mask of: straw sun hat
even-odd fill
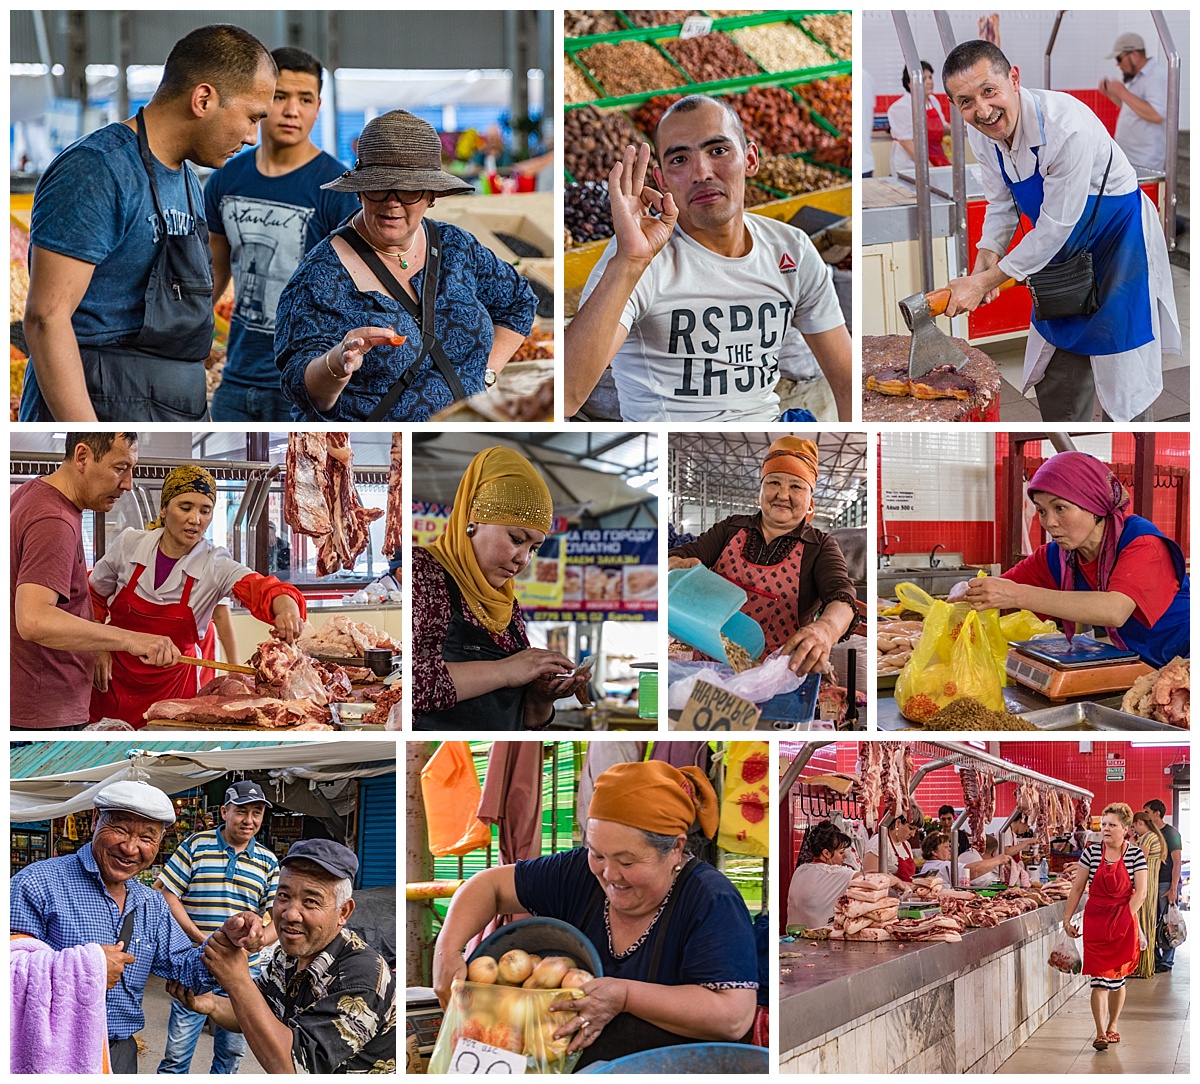
[[[440,195],[462,194],[473,190],[471,186],[441,170],[441,143],[434,128],[422,119],[404,110],[393,110],[375,118],[364,127],[357,144],[358,158],[353,169],[345,172],[339,178],[320,186],[324,189],[352,192],[387,190],[416,191],[428,190]]]

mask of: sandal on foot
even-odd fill
[[[1118,1032],[1111,1030],[1106,1033],[1105,1038],[1109,1045],[1120,1043],[1120,1036]]]
[[[1107,1038],[1103,1037],[1097,1037],[1092,1044],[1095,1050],[1100,1051],[1106,1050],[1109,1044]]]

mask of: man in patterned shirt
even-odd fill
[[[199,945],[231,915],[247,910],[261,916],[270,911],[278,881],[278,861],[272,852],[254,840],[270,805],[258,783],[246,779],[228,787],[220,812],[224,827],[190,836],[174,853],[164,867],[155,886],[161,892],[178,924]],[[164,1056],[158,1067],[158,1073],[187,1073],[206,1018],[173,1001]],[[211,1074],[235,1074],[247,1048],[243,1034],[215,1027]],[[264,945],[276,940],[275,925],[266,925]],[[258,956],[249,959],[252,976],[258,974]]]
[[[127,780],[104,787],[95,798],[91,840],[74,854],[36,862],[14,873],[10,885],[10,931],[34,936],[56,950],[92,943],[101,945],[107,960],[108,988],[106,1002],[110,1059],[114,1073],[137,1073],[137,1047],[134,1035],[146,1024],[141,1001],[150,973],[204,991],[216,984],[202,962],[202,952],[174,921],[162,897],[136,878],[155,861],[165,829],[175,822],[174,808],[167,794],[143,782]],[[261,925],[251,916],[236,915],[230,918],[206,943],[243,944],[252,952],[261,947]]]
[[[204,961],[229,998],[190,991],[185,980],[169,982],[166,988],[190,1010],[208,1015],[222,1028],[241,1030],[266,1073],[394,1073],[396,1069],[396,1035],[395,976],[384,959],[344,925],[355,908],[351,890],[359,865],[354,853],[340,844],[325,840],[304,840],[293,845],[282,862],[272,918],[278,932],[279,948],[256,981],[250,976],[246,952],[225,942],[206,944]]]

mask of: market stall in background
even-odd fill
[[[546,541],[512,583],[531,646],[560,652],[576,664],[590,666],[589,704],[573,698],[559,702],[552,727],[585,730],[654,728],[658,713],[658,440],[651,434],[515,434],[499,438],[463,433],[416,433],[413,438],[412,484],[413,544],[426,546],[443,535],[463,473],[476,453],[494,444],[513,449],[526,458],[550,489],[554,520]]]
[[[972,312],[949,319],[933,304],[920,316],[902,302],[936,301],[948,282],[973,271],[987,203],[979,165],[964,134],[963,117],[951,103],[941,79],[942,63],[955,45],[978,37],[998,45],[1020,73],[1021,88],[1061,91],[1084,103],[1130,156],[1142,189],[1158,208],[1172,266],[1170,272],[1181,320],[1187,321],[1189,266],[1190,33],[1188,12],[1078,11],[960,11],[945,12],[864,12],[861,63],[871,73],[865,106],[874,136],[864,148],[862,234],[864,382],[863,405],[865,421],[1037,421],[1040,416],[1032,390],[1023,397],[1022,359],[1030,329],[1031,294],[1020,282]],[[1130,88],[1136,97],[1153,99],[1171,151],[1156,162],[1141,161],[1124,125],[1133,112],[1096,83],[1129,81],[1134,73],[1116,63],[1113,44],[1131,32],[1140,39],[1154,68]],[[1163,391],[1153,406],[1155,421],[1188,419],[1190,352],[1185,329],[1182,356],[1164,355]],[[935,328],[954,338],[953,351],[932,361],[917,348],[916,320],[928,324],[932,311]],[[901,75],[925,64],[932,79],[932,94],[910,77],[911,93],[902,86]],[[923,148],[915,160],[900,146]],[[952,355],[954,370],[936,371]],[[1178,80],[1171,98],[1167,80]],[[1009,249],[1025,236],[1019,229]],[[1143,135],[1138,146],[1155,141]]]
[[[1187,577],[1190,549],[1190,437],[1183,433],[926,434],[889,432],[880,436],[879,460],[876,658],[880,727],[891,730],[924,726],[928,730],[1173,730],[1190,727]],[[1105,520],[1105,530],[1120,537],[1111,590],[1126,590],[1141,603],[1144,588],[1159,593],[1172,575],[1184,582],[1174,601],[1146,602],[1158,615],[1147,632],[1124,624],[1121,635],[1023,607],[982,608],[970,619],[972,602],[962,591],[980,578],[1008,574],[1020,585],[1038,582],[1035,565],[1061,540],[1066,553],[1074,546],[1056,517],[1043,524],[1029,493],[1031,477],[1053,459],[1056,465],[1080,452],[1096,457],[1088,464],[1102,473],[1109,469],[1130,496],[1117,521]],[[1119,558],[1137,531],[1162,537],[1136,540],[1155,549],[1127,569]],[[982,635],[958,638],[958,627],[969,618]],[[1097,559],[1084,545],[1080,550],[1086,569]],[[1153,575],[1146,571],[1159,558],[1165,563]],[[1100,525],[1088,514],[1084,528]],[[1070,486],[1045,480],[1060,492]],[[955,605],[944,602],[953,590]]]
[[[464,1019],[453,1007],[444,1013],[433,989],[434,945],[452,898],[480,872],[526,859],[561,854],[581,847],[597,779],[610,767],[652,761],[707,775],[719,801],[719,827],[710,841],[696,824],[688,834],[687,852],[717,868],[737,891],[765,939],[769,890],[768,799],[769,752],[766,742],[409,742],[406,751],[406,883],[407,1073],[441,1072],[461,1037],[475,1038],[490,1049],[507,1046],[522,1064],[504,1071],[570,1072],[578,1059],[536,1033],[542,1026],[538,1009],[531,1024],[516,1024],[516,1035],[506,1034],[504,1006],[484,1002],[484,993],[507,994],[503,959],[499,984],[488,991],[480,984],[496,978],[470,976],[478,998],[477,1017]],[[761,1045],[705,1044],[668,1045],[612,1062],[587,1066],[586,1072],[767,1072],[765,1041]],[[579,930],[561,921],[517,915],[502,917],[469,943],[465,954],[472,959],[511,948],[575,953],[574,964],[598,975],[595,948]],[[569,975],[548,1001],[573,994]],[[767,1004],[765,973],[758,994],[759,1005]],[[454,1018],[457,1030],[453,1036],[444,1035],[444,1024]],[[531,999],[548,995],[531,990]]]
[[[83,511],[84,556],[89,573],[127,530],[140,531],[159,518],[163,481],[182,465],[203,468],[217,484],[208,540],[258,576],[274,577],[299,591],[308,614],[293,645],[284,642],[233,597],[217,607],[197,647],[216,668],[193,666],[197,681],[178,695],[155,702],[131,724],[152,729],[187,730],[302,729],[399,729],[402,616],[400,578],[403,505],[400,500],[403,453],[400,433],[190,432],[141,434],[131,491],[122,495],[108,512]],[[63,463],[62,435],[20,430],[10,440],[10,493],[34,479],[50,477]]]
[[[803,433],[816,444],[817,460],[811,526],[824,534],[840,553],[857,603],[847,637],[832,645],[829,673],[808,676],[801,684],[782,671],[786,664],[767,648],[762,627],[749,613],[762,592],[720,559],[700,562],[707,567],[681,567],[668,572],[668,605],[670,701],[672,728],[701,729],[708,718],[686,710],[698,673],[709,688],[714,677],[728,684],[727,689],[754,704],[759,714],[743,714],[739,727],[771,730],[866,728],[866,437],[860,433]],[[730,522],[729,517],[759,513],[763,493],[761,479],[768,451],[782,432],[672,434],[669,438],[668,481],[670,508],[668,552]],[[793,625],[799,614],[820,603],[802,587],[789,606]],[[794,593],[803,576],[787,568],[781,574],[795,577],[783,586]]]
[[[794,1072],[921,1073],[1091,1071],[1087,978],[1049,965],[1083,847],[1098,840],[1101,814],[1110,803],[1123,802],[1137,812],[1160,800],[1187,853],[1190,828],[1190,757],[1186,741],[1074,742],[1039,740],[961,744],[942,741],[781,743],[779,894],[788,900],[789,916],[779,918],[781,1070]],[[1167,975],[1155,974],[1152,942],[1144,981],[1130,977],[1125,1020],[1154,1019],[1154,1036],[1133,1036],[1123,1071],[1139,1071],[1153,1058],[1156,1071],[1175,1072],[1187,1055],[1186,1000]],[[936,835],[953,853],[934,876],[922,878],[922,839]],[[824,865],[811,840],[835,837],[839,831],[850,839]],[[1178,897],[1184,907],[1189,894],[1185,858]],[[862,870],[893,872],[903,888],[888,887],[893,878]],[[977,867],[986,871],[968,882],[962,874]],[[842,873],[837,893],[825,884]],[[1011,855],[995,864],[982,855]]]
[[[747,209],[789,223],[807,232],[833,271],[843,311],[849,324],[852,254],[850,162],[851,108],[851,17],[849,12],[707,10],[703,11],[565,11],[563,168],[565,172],[565,309],[568,320],[575,314],[583,286],[613,233],[607,190],[607,176],[627,146],[651,141],[658,121],[671,104],[687,94],[717,95],[732,105],[763,158],[757,175],[746,186]],[[832,398],[813,357],[803,348],[786,369],[779,393],[783,410],[811,408],[819,417],[833,419]],[[606,373],[584,407],[585,420],[620,420],[612,373]]]
[[[280,11],[236,13],[237,23],[272,50],[285,45],[310,50],[325,66],[321,109],[310,139],[349,169],[355,165],[357,139],[366,123],[389,110],[405,109],[432,125],[441,139],[444,168],[473,187],[468,197],[440,200],[433,218],[459,226],[523,276],[539,299],[533,330],[488,393],[455,403],[445,417],[465,421],[550,421],[553,413],[554,228],[552,103],[552,11],[478,11],[468,25],[454,12]],[[172,44],[188,31],[215,21],[210,11],[20,11],[12,16],[10,59],[10,271],[10,342],[12,421],[29,353],[22,326],[28,282],[29,219],[36,182],[57,153],[86,134],[135,114],[153,95]],[[236,300],[232,283],[215,305],[216,329],[207,367],[209,401],[220,382]],[[267,278],[276,238],[264,230],[257,257],[266,267],[252,267],[250,309],[262,310]],[[214,171],[199,168],[205,183]]]

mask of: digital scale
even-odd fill
[[[1070,643],[1062,636],[1010,643],[1005,665],[1006,674],[1013,680],[1055,701],[1127,691],[1139,677],[1152,671],[1133,651],[1100,642],[1088,636],[1076,635]]]
[[[406,991],[406,1036],[415,1036],[423,1063],[427,1064],[433,1051],[443,1018],[443,1011],[432,988],[408,987]]]

